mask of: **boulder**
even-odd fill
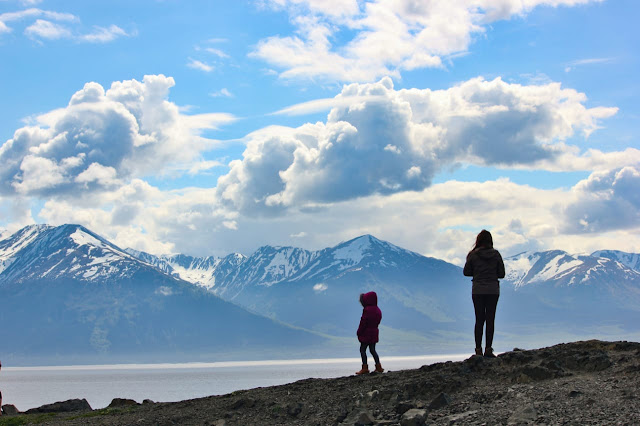
[[[426,418],[427,414],[427,411],[422,409],[410,409],[402,415],[401,420],[401,426],[420,426],[425,425]]]
[[[71,399],[69,400],[63,401],[50,404],[46,404],[39,407],[30,409],[25,412],[26,414],[43,413],[59,413],[64,412],[87,411],[91,411],[92,409],[86,399]]]
[[[362,411],[357,414],[354,424],[357,426],[372,425],[376,423],[376,421],[373,415],[367,411]]]
[[[139,405],[136,401],[132,399],[120,398],[114,398],[108,406],[107,408],[113,408],[122,407],[135,406]]]
[[[411,401],[403,401],[396,404],[395,409],[396,413],[400,415],[404,414],[406,412],[411,409],[416,408],[417,408],[415,402]]]
[[[6,405],[2,405],[1,410],[2,408],[2,413],[5,415],[15,415],[20,413],[19,411],[14,405],[10,404],[4,404]]]
[[[446,406],[450,404],[451,402],[451,398],[446,394],[441,392],[437,397],[432,400],[428,407],[431,410],[435,410]]]

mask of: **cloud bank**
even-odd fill
[[[304,125],[297,128],[269,127],[247,135],[247,146],[242,159],[231,161],[229,173],[219,179],[216,194],[221,201],[244,213],[272,213],[288,207],[302,208],[377,194],[386,195],[406,191],[419,191],[429,186],[436,174],[444,168],[463,163],[497,167],[559,170],[578,167],[588,170],[607,167],[611,162],[623,160],[622,155],[608,154],[593,150],[582,156],[578,147],[565,144],[566,140],[573,137],[585,137],[598,128],[598,121],[616,113],[616,108],[585,108],[586,96],[571,89],[564,89],[557,82],[533,87],[507,83],[498,78],[491,81],[475,78],[446,90],[413,89],[396,91],[389,77],[375,83],[346,85],[338,96],[326,122]],[[640,151],[630,149],[626,158],[640,160]]]
[[[485,32],[491,23],[525,15],[538,6],[573,6],[602,0],[489,0],[443,1],[385,0],[360,1],[354,0],[264,0],[264,3],[276,9],[287,11],[296,30],[293,36],[274,36],[261,40],[251,54],[282,70],[280,76],[285,79],[302,78],[352,82],[369,82],[386,75],[398,77],[402,71],[443,66],[443,58],[466,51],[476,36]],[[348,41],[340,43],[346,36]],[[354,34],[350,38],[344,34]]]
[[[177,252],[224,255],[231,251],[250,253],[259,244],[294,245],[319,249],[367,232],[415,251],[459,263],[478,229],[489,227],[506,252],[553,247],[576,251],[603,249],[602,241],[611,241],[617,248],[631,250],[639,240],[620,236],[640,227],[640,202],[638,198],[640,151],[630,148],[622,152],[602,152],[573,145],[584,143],[606,118],[616,113],[616,108],[587,108],[585,95],[555,83],[529,86],[475,78],[444,90],[414,89],[396,91],[389,77],[375,83],[346,85],[334,99],[326,121],[291,127],[270,126],[247,135],[244,154],[227,164],[202,158],[202,153],[216,146],[199,133],[234,119],[226,114],[185,115],[167,98],[174,79],[160,75],[113,83],[107,91],[98,83],[87,83],[64,108],[39,116],[33,124],[20,129],[0,149],[0,208],[13,208],[12,217],[28,222],[28,199],[38,198],[47,200],[37,212],[38,218],[52,224],[76,222],[97,230],[120,245],[155,253]],[[470,164],[492,168],[590,172],[591,176],[570,189],[543,190],[501,179],[483,182],[432,182],[441,169]],[[179,168],[185,173],[201,174],[216,167],[230,168],[212,187],[162,190],[144,179],[166,168]],[[598,231],[598,240],[587,238]]]
[[[75,93],[67,106],[37,117],[35,125],[27,126],[16,131],[14,137],[0,146],[0,192],[4,194],[17,194],[33,196],[77,195],[84,192],[112,189],[121,185],[121,180],[140,176],[160,174],[165,167],[189,168],[201,152],[212,148],[213,142],[199,135],[203,131],[234,120],[230,114],[183,115],[175,104],[167,100],[169,90],[174,84],[173,78],[159,75],[144,77],[143,81],[131,80],[114,82],[106,92],[99,83],[87,83],[82,90]]]

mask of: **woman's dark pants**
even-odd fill
[[[499,295],[495,294],[473,294],[472,298],[474,306],[476,319],[475,326],[475,338],[476,348],[482,348],[482,343],[483,329],[486,321],[486,347],[491,349],[494,335],[494,324],[496,311]]]

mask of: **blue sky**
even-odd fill
[[[489,228],[503,254],[554,248],[578,253],[608,248],[640,253],[640,183],[638,51],[640,4],[629,0],[498,0],[438,1],[388,0],[106,1],[0,0],[0,226],[10,232],[30,223],[80,223],[122,245],[155,253],[174,252],[222,255],[235,251],[248,253],[265,244],[323,248],[367,232],[426,255],[460,263],[479,229]]]

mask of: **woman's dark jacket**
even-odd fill
[[[472,276],[472,294],[500,294],[499,282],[498,278],[504,278],[505,274],[505,269],[502,257],[498,251],[492,248],[481,247],[470,252],[467,257],[463,272],[465,276]]]
[[[357,332],[358,340],[362,343],[370,344],[379,342],[379,334],[378,325],[380,324],[382,316],[381,311],[377,305],[377,294],[374,292],[364,293],[362,297],[363,311]]]

